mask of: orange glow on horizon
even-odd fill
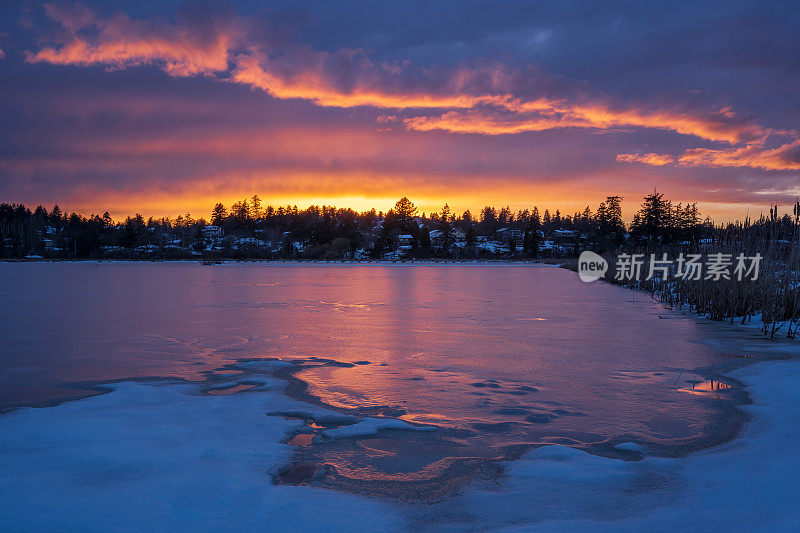
[[[118,202],[106,204],[100,198],[89,201],[71,201],[60,204],[62,211],[70,212],[75,211],[85,216],[100,214],[108,210],[113,219],[118,221],[138,213],[153,218],[185,216],[188,212],[193,218],[209,220],[212,208],[219,201],[228,209],[234,203],[258,194],[263,208],[269,205],[276,207],[297,206],[301,211],[312,205],[351,208],[359,213],[374,209],[379,212],[387,212],[403,194],[378,197],[359,195],[267,196],[254,191],[237,195],[212,196],[148,197],[128,197],[128,202],[119,197]],[[562,216],[571,215],[582,211],[588,206],[594,213],[599,203],[605,200],[605,196],[598,194],[582,199],[566,199],[556,191],[541,191],[530,201],[508,201],[507,198],[519,198],[519,194],[504,197],[500,194],[483,195],[479,198],[467,196],[440,197],[406,194],[416,206],[419,215],[440,212],[446,202],[453,214],[459,217],[466,209],[471,212],[473,219],[478,220],[483,207],[490,206],[498,210],[508,206],[514,214],[525,209],[532,210],[535,205],[542,217],[547,209],[553,216],[558,209]],[[715,223],[721,223],[742,220],[746,217],[756,218],[768,208],[762,204],[745,204],[697,202],[703,217],[710,216]],[[641,204],[641,195],[625,197],[622,203],[624,220],[629,223]],[[780,210],[780,215],[791,212],[791,205]],[[678,203],[680,199],[668,198]]]

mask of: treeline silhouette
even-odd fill
[[[42,206],[32,209],[20,204],[0,203],[0,257],[8,259],[35,258],[58,259],[397,259],[450,258],[454,259],[491,258],[513,259],[575,256],[582,248],[606,252],[624,249],[646,249],[673,244],[695,248],[704,241],[720,242],[750,235],[763,239],[794,240],[798,218],[778,217],[776,208],[770,208],[770,216],[716,227],[710,219],[702,219],[696,204],[674,204],[655,191],[646,197],[627,228],[623,220],[620,196],[610,196],[593,211],[588,205],[583,211],[567,214],[540,210],[535,206],[515,212],[508,208],[486,207],[474,216],[469,210],[457,215],[445,204],[439,212],[423,213],[405,196],[388,213],[313,205],[303,210],[293,206],[264,206],[257,195],[237,202],[228,208],[218,202],[211,211],[209,221],[189,215],[145,219],[141,214],[114,221],[109,214],[85,216],[63,212],[58,205],[49,210]]]
[[[773,337],[780,332],[795,338],[800,327],[800,203],[792,206],[792,215],[779,215],[777,206],[770,206],[768,215],[717,225],[700,214],[695,204],[674,204],[655,191],[646,196],[627,227],[623,220],[620,196],[610,196],[596,208],[565,215],[534,207],[514,212],[506,208],[485,207],[475,216],[469,210],[457,215],[446,205],[438,212],[421,214],[408,198],[402,198],[386,213],[315,205],[302,210],[295,206],[263,207],[257,195],[233,204],[229,209],[218,203],[213,207],[209,221],[186,216],[144,219],[140,214],[116,222],[108,213],[86,217],[40,206],[32,210],[20,204],[0,204],[0,258],[8,260],[31,259],[196,259],[212,262],[224,259],[328,260],[485,259],[556,259],[567,268],[577,268],[576,256],[586,248],[602,254],[610,264],[605,280],[646,292],[666,304],[718,320],[756,322],[764,334]],[[695,253],[705,264],[712,255],[723,254],[731,258],[741,253],[763,257],[758,278],[687,279],[673,274],[667,278],[614,279],[621,253],[643,255],[642,272],[647,273],[652,259]]]
[[[664,199],[655,193],[647,197],[631,228],[632,233],[639,231],[640,240],[633,240],[619,251],[643,254],[642,273],[650,273],[651,262],[666,258],[674,260],[682,255],[694,254],[699,264],[707,266],[716,259],[731,262],[731,271],[738,256],[759,257],[757,275],[723,276],[679,276],[677,264],[672,265],[670,273],[665,279],[657,275],[635,279],[617,279],[620,262],[620,254],[604,253],[610,267],[604,276],[606,281],[649,293],[658,300],[678,309],[691,311],[711,319],[757,325],[763,334],[773,339],[779,332],[789,338],[796,338],[800,325],[800,202],[792,205],[792,214],[779,215],[777,206],[770,206],[768,215],[713,227],[706,221],[703,225],[710,232],[700,231],[701,238],[680,241],[686,236],[697,237],[692,231],[685,232],[679,239],[668,234],[692,219],[697,220],[692,214],[693,206],[674,209],[672,218],[684,216],[684,223],[658,224],[658,213],[668,213],[668,208],[656,206]]]

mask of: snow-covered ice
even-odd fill
[[[148,383],[125,382],[109,385],[113,392],[48,408],[24,408],[0,417],[0,523],[8,531],[181,529],[198,531],[255,529],[328,530],[474,529],[619,531],[624,530],[705,530],[709,527],[780,531],[792,530],[800,520],[797,445],[800,435],[800,361],[774,361],[747,366],[731,374],[749,385],[755,403],[744,407],[753,417],[740,436],[725,445],[677,459],[647,457],[639,462],[608,459],[563,446],[547,446],[530,451],[519,460],[507,462],[507,475],[494,486],[467,487],[462,494],[440,504],[401,505],[313,487],[273,485],[271,476],[291,458],[292,447],[283,443],[288,435],[302,428],[304,422],[266,414],[270,412],[299,413],[310,417],[341,416],[325,409],[287,398],[277,388],[224,396],[200,395],[197,385],[164,381]],[[404,422],[370,418],[327,433],[342,437],[371,434],[385,428],[408,427]],[[623,443],[617,449],[643,451],[637,444]]]
[[[419,426],[409,424],[401,420],[388,418],[366,418],[357,423],[325,431],[324,434],[329,437],[334,438],[357,437],[377,434],[379,431],[387,429],[401,429],[406,430],[429,431],[436,429],[431,426]]]
[[[508,476],[499,487],[471,489],[457,499],[426,511],[416,520],[436,520],[436,516],[458,516],[464,526],[483,527],[489,521],[497,530],[520,531],[754,531],[796,531],[800,520],[800,461],[797,448],[800,435],[800,362],[793,360],[758,363],[735,371],[731,375],[749,385],[754,404],[743,407],[752,415],[742,434],[725,445],[676,459],[648,457],[640,461],[624,461],[596,456],[574,449],[558,446],[547,446],[530,451],[520,460],[508,463]]]
[[[625,442],[613,446],[617,449],[625,451],[642,452],[646,451],[645,447],[639,444],[631,442]]]
[[[161,531],[165,530],[206,531],[298,530],[311,531],[397,529],[402,519],[388,504],[343,493],[302,486],[273,485],[272,473],[292,455],[292,447],[282,442],[289,433],[303,426],[302,422],[264,414],[269,411],[322,410],[291,400],[276,391],[215,396],[198,394],[195,386],[170,382],[141,383],[125,382],[112,385],[111,393],[47,408],[25,408],[0,417],[0,528],[6,531]]]
[[[591,530],[791,530],[800,520],[797,447],[800,428],[800,360],[756,363],[729,374],[747,387],[754,404],[742,407],[753,416],[739,436],[727,444],[677,459],[653,458],[638,434],[626,436],[616,455],[633,461],[605,458],[561,446],[542,447],[504,464],[504,477],[477,477],[458,494],[438,503],[401,503],[314,487],[273,484],[273,478],[305,453],[285,441],[314,427],[314,445],[328,437],[357,437],[380,442],[382,430],[410,429],[405,421],[351,416],[287,397],[275,369],[288,369],[298,361],[254,361],[220,372],[218,367],[257,357],[306,358],[310,353],[353,364],[352,368],[325,366],[320,358],[302,376],[347,373],[348,393],[392,405],[411,400],[420,409],[452,407],[459,398],[502,397],[505,407],[554,399],[572,406],[557,421],[578,421],[586,431],[602,423],[617,433],[624,403],[631,422],[642,422],[654,410],[665,409],[680,422],[689,422],[688,409],[704,398],[673,390],[649,404],[641,393],[660,381],[677,382],[684,373],[665,375],[669,370],[793,355],[785,343],[750,336],[739,360],[726,355],[735,335],[715,336],[708,331],[744,331],[684,318],[654,327],[650,302],[620,302],[617,288],[592,285],[594,310],[587,315],[585,289],[558,282],[564,272],[544,268],[538,284],[528,269],[506,270],[498,277],[490,267],[470,267],[454,277],[429,270],[392,269],[403,274],[422,275],[425,321],[405,312],[411,304],[391,294],[408,283],[385,283],[385,272],[370,267],[375,283],[354,291],[351,270],[324,270],[328,290],[345,294],[321,300],[318,279],[307,275],[284,292],[252,288],[264,280],[263,267],[240,266],[234,271],[201,268],[191,290],[186,290],[187,269],[171,264],[146,267],[158,284],[141,284],[141,265],[38,265],[31,271],[5,264],[11,278],[3,334],[7,348],[0,391],[16,401],[34,402],[40,386],[45,399],[64,392],[57,384],[140,376],[185,376],[207,383],[125,381],[107,386],[112,392],[47,408],[26,408],[0,415],[0,531],[243,530]],[[548,365],[523,367],[536,390],[514,388],[510,380],[519,378],[519,367],[504,367],[516,346],[535,346],[552,341]],[[495,293],[504,282],[503,321],[473,321],[475,307]],[[431,331],[415,341],[425,349],[392,359],[409,340],[402,333],[424,323]],[[322,302],[371,303],[370,310],[327,313]],[[54,313],[52,294],[69,286],[70,313]],[[379,443],[363,452],[367,469],[393,449]],[[386,382],[377,395],[356,385],[381,383],[384,375],[426,379]],[[366,323],[394,325],[399,335],[363,330]],[[660,344],[669,348],[651,358],[637,359],[644,347]],[[548,317],[531,328],[516,328],[520,316]],[[339,439],[329,442],[332,455],[359,445]],[[302,273],[294,267],[269,271],[287,281]],[[407,440],[436,441],[435,433],[414,433]],[[463,308],[453,307],[464,295],[463,286],[475,287]],[[553,332],[569,332],[578,342],[567,343]],[[118,306],[103,300],[105,294],[131,305]],[[468,272],[487,283],[464,283]],[[46,332],[41,331],[41,316],[52,317]],[[545,314],[540,307],[551,301],[559,304]],[[574,415],[598,409],[596,418]],[[441,393],[452,384],[461,395]],[[552,297],[546,286],[564,290]],[[297,305],[284,306],[292,292]],[[611,342],[597,348],[611,331]],[[638,352],[626,351],[635,339]],[[612,376],[592,385],[595,376]],[[386,286],[383,293],[365,291]],[[170,321],[179,312],[183,322]]]

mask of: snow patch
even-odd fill
[[[647,450],[645,447],[636,443],[630,442],[625,442],[616,445],[613,447],[619,450],[637,452],[643,453]]]
[[[355,424],[325,431],[323,434],[331,438],[341,438],[363,436],[373,435],[382,430],[389,429],[398,429],[422,431],[433,431],[435,428],[431,426],[419,426],[409,424],[401,420],[388,418],[366,418]]]
[[[272,476],[291,457],[293,447],[282,443],[288,435],[304,426],[303,422],[264,414],[270,411],[317,410],[273,391],[216,396],[197,394],[196,386],[171,382],[140,383],[125,382],[109,385],[113,392],[48,408],[25,408],[0,416],[0,522],[6,531],[168,531],[207,531],[308,530],[321,531],[400,530],[402,521],[392,506],[356,496],[305,486],[273,485]]]

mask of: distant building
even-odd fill
[[[524,232],[522,230],[513,228],[502,228],[496,232],[497,240],[501,242],[508,242],[510,241],[521,242],[524,236]]]
[[[451,238],[456,242],[461,242],[466,240],[466,233],[460,228],[455,227],[451,231]]]
[[[251,237],[242,237],[244,238],[239,238],[235,240],[235,245],[239,247],[245,246],[262,247],[260,248],[266,247],[268,243],[263,240]]]
[[[223,236],[223,231],[221,227],[214,225],[208,225],[203,227],[202,231],[204,237],[209,238],[218,238]]]
[[[577,231],[560,229],[553,230],[552,238],[554,245],[552,249],[554,253],[561,254],[568,254],[575,251],[581,240],[581,236]]]
[[[553,239],[556,243],[563,242],[574,242],[578,236],[578,232],[571,230],[557,229],[553,231]]]
[[[460,242],[464,242],[466,239],[466,235],[464,231],[459,228],[451,228],[449,232],[450,238],[450,243],[453,244]],[[444,243],[444,232],[441,230],[432,230],[429,232],[431,243],[437,246],[442,246]]]
[[[152,244],[145,244],[147,245],[142,245],[135,248],[136,251],[144,253],[153,253],[158,250],[159,246]]]
[[[401,247],[406,246],[411,246],[413,242],[413,236],[408,234],[402,234],[397,236],[398,245]]]

